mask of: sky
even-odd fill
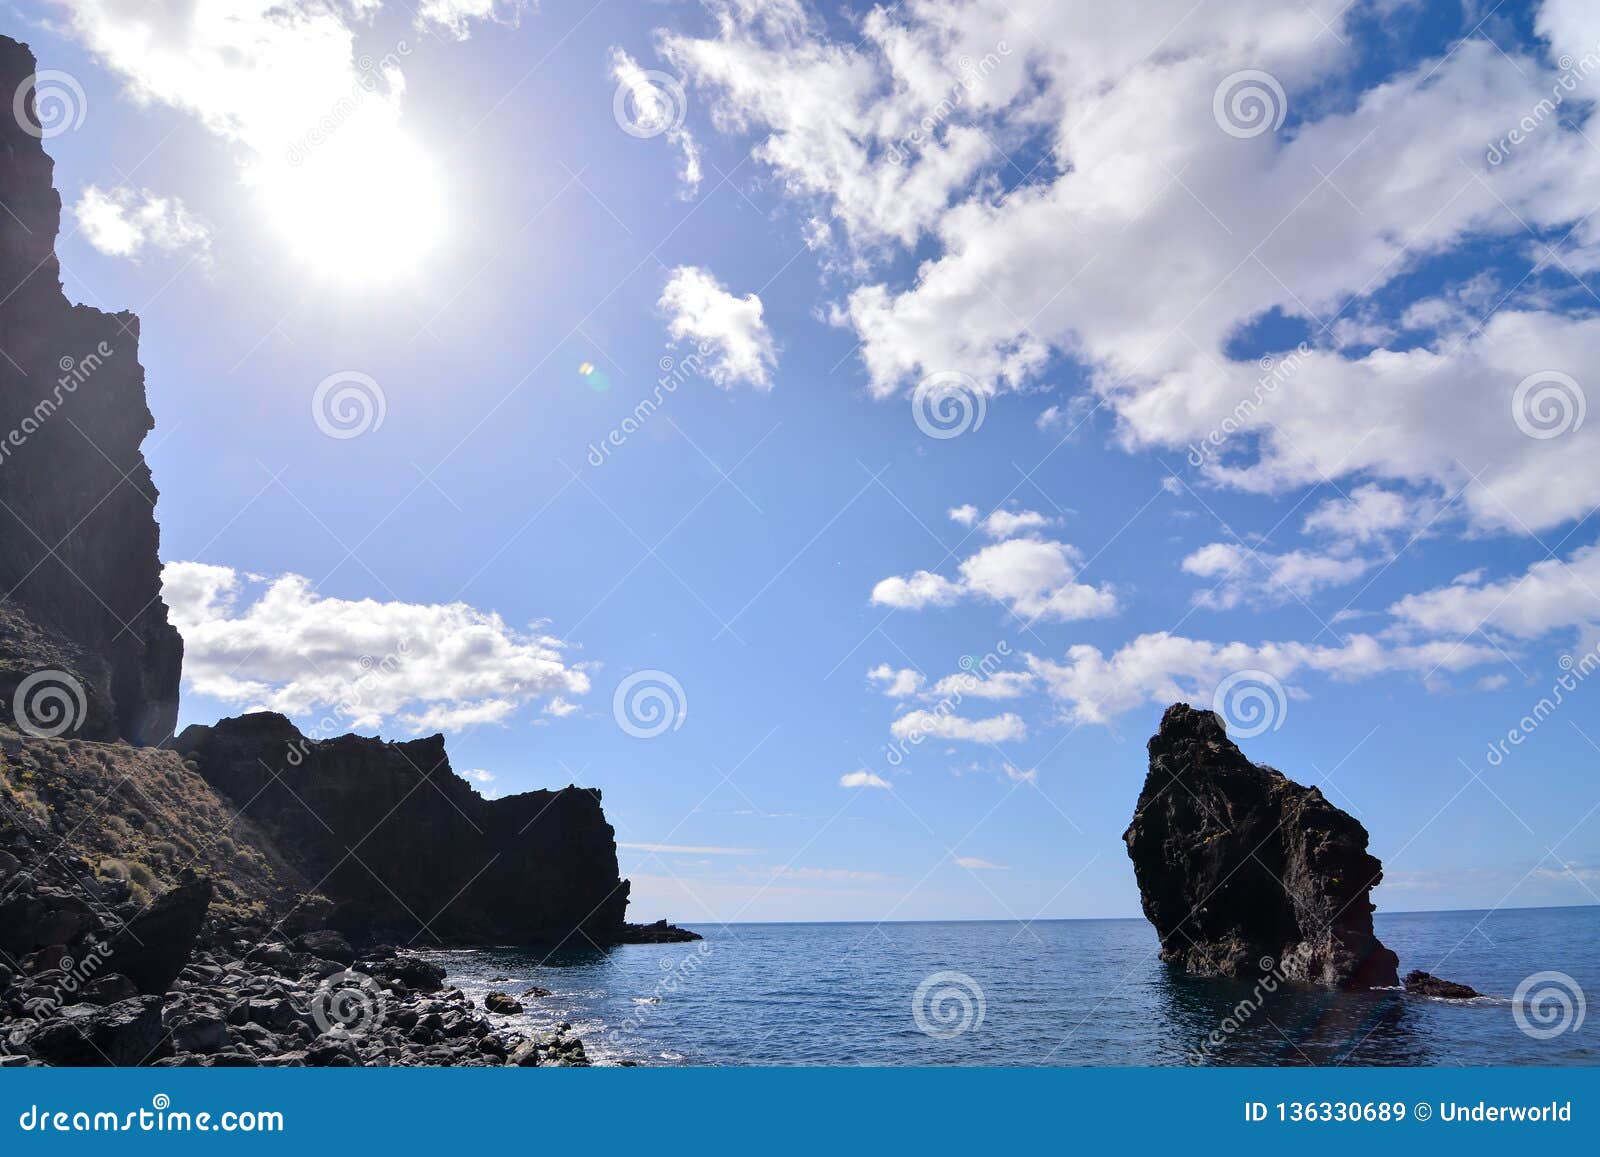
[[[1524,5],[1164,0],[1124,7],[1050,0],[913,1],[886,8],[765,3],[242,0],[224,7],[130,0],[7,3],[4,31],[32,44],[65,219],[59,249],[69,298],[141,316],[168,603],[186,642],[182,724],[274,708],[314,736],[446,734],[453,766],[487,796],[573,783],[602,788],[639,920],[1030,919],[1138,915],[1138,894],[1121,840],[1146,770],[1144,745],[1170,701],[1217,707],[1247,754],[1314,785],[1364,823],[1385,866],[1382,911],[1600,903],[1600,418],[1586,415],[1600,353],[1600,10],[1583,0]]]

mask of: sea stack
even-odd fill
[[[1140,890],[1143,911],[1158,932],[1162,958],[1195,975],[1253,978],[1267,971],[1289,980],[1350,989],[1398,986],[1397,958],[1374,934],[1370,893],[1383,877],[1381,863],[1367,851],[1368,833],[1357,820],[1328,802],[1317,788],[1297,784],[1273,768],[1250,762],[1228,737],[1222,720],[1214,713],[1178,703],[1168,708],[1149,746],[1149,770],[1132,820],[1124,836]]]

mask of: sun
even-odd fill
[[[445,219],[439,179],[431,159],[391,121],[371,119],[341,125],[326,139],[294,154],[262,176],[261,187],[268,214],[296,257],[321,278],[352,284],[374,284],[416,277],[441,238]]]

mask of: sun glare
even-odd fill
[[[324,278],[349,283],[371,283],[417,276],[423,260],[439,242],[443,229],[443,203],[438,179],[430,159],[395,126],[385,123],[346,124],[330,138],[281,165],[262,181],[267,210],[297,256]]]

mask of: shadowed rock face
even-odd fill
[[[1133,820],[1124,835],[1139,886],[1144,913],[1158,931],[1163,958],[1196,975],[1248,977],[1275,970],[1287,979],[1350,988],[1398,985],[1397,957],[1374,937],[1370,891],[1381,879],[1381,863],[1367,852],[1368,833],[1358,821],[1329,803],[1316,788],[1296,784],[1276,770],[1250,762],[1228,738],[1217,715],[1179,703],[1166,710],[1158,733],[1149,741],[1149,769]]]
[[[169,738],[176,721],[182,646],[161,599],[155,488],[139,447],[154,423],[146,404],[137,317],[68,303],[54,251],[61,215],[60,199],[52,185],[53,163],[41,143],[13,117],[9,98],[35,72],[34,58],[25,46],[0,36],[0,92],[6,95],[0,130],[0,297],[0,519],[0,607],[13,617],[0,663],[0,692],[8,699],[20,679],[57,661],[60,652],[87,653],[93,661],[66,669],[84,686],[88,717],[71,736],[155,744]],[[38,636],[48,641],[35,651],[9,645]]]
[[[572,787],[485,800],[451,770],[441,735],[398,744],[351,735],[323,741],[308,740],[281,714],[257,713],[185,730],[175,745],[195,760],[201,775],[271,836],[307,878],[337,905],[332,923],[350,934],[421,946],[442,942],[604,945],[622,940],[629,885],[619,877],[613,830],[604,818],[599,790]]]

